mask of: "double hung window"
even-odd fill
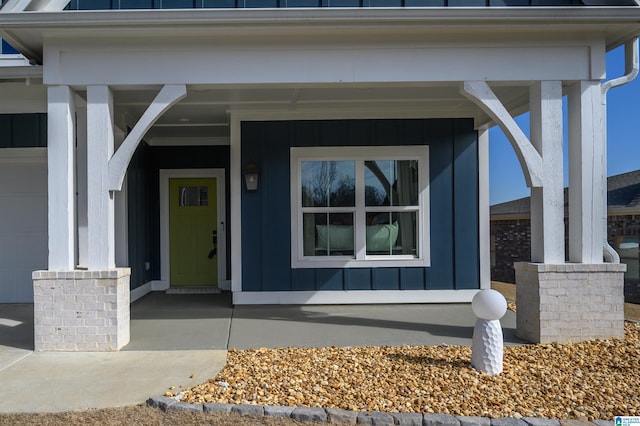
[[[429,266],[428,217],[428,146],[397,146],[392,147],[331,147],[291,148],[291,166],[292,268]]]

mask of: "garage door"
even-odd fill
[[[33,289],[31,275],[34,270],[46,269],[48,249],[47,234],[47,170],[45,149],[41,148],[33,149],[0,149],[0,303],[33,303]]]

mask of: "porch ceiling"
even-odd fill
[[[389,118],[475,118],[478,124],[486,123],[490,119],[459,92],[459,84],[448,83],[425,85],[397,85],[387,86],[331,85],[312,87],[249,87],[227,88],[203,85],[188,86],[187,97],[167,111],[148,132],[145,139],[152,143],[158,138],[185,139],[184,143],[188,143],[187,138],[228,138],[229,126],[231,112],[261,115],[274,112],[291,113],[292,118],[307,114],[311,117],[316,113],[326,116],[362,118],[375,118],[383,115]],[[135,89],[114,87],[114,103],[116,119],[120,125],[131,127],[138,121],[161,87]],[[525,110],[528,98],[528,85],[515,86],[495,86],[494,90],[506,106],[515,113]]]

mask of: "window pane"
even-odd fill
[[[208,187],[204,186],[178,186],[179,196],[179,207],[208,206]]]
[[[627,271],[625,275],[625,281],[636,282],[640,279],[640,237],[636,236],[624,236],[619,239],[618,252],[621,259],[621,263],[627,264]]]
[[[411,255],[417,258],[417,247],[416,243],[417,239],[416,212],[386,212],[382,213],[376,212],[369,212],[367,215],[366,238],[366,251],[367,255]]]
[[[383,160],[379,161],[365,161],[365,202],[366,206],[413,206],[418,205],[418,162],[414,160]]]
[[[355,161],[304,161],[301,166],[302,196],[302,207],[355,207]]]
[[[354,256],[354,238],[353,217],[353,213],[309,213],[303,215],[303,234],[304,256]]]

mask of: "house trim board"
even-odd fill
[[[298,291],[290,292],[286,291],[280,292],[233,292],[233,305],[256,304],[377,304],[414,303],[418,304],[435,303],[470,303],[479,290],[356,290],[351,291]]]

